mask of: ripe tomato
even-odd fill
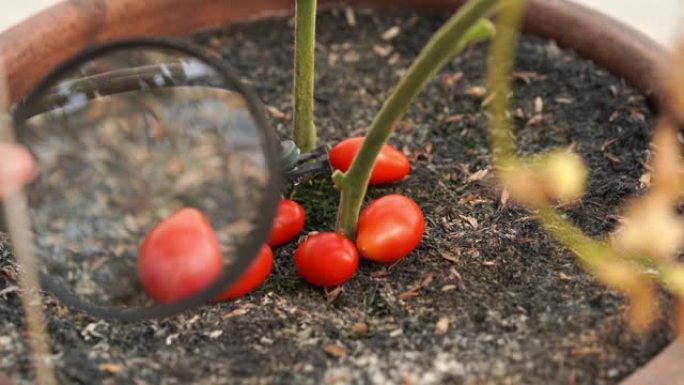
[[[410,198],[395,194],[385,196],[370,203],[360,214],[357,230],[357,238],[356,243],[362,256],[373,261],[384,263],[392,263],[406,255],[416,248],[421,241],[425,227],[425,218],[419,206]]]
[[[373,168],[369,184],[374,185],[393,183],[401,180],[408,175],[410,168],[409,159],[401,152],[389,144],[384,144]],[[366,137],[352,137],[341,142],[334,146],[329,152],[329,157],[331,165],[335,168],[345,172],[349,169],[365,138]]]
[[[236,283],[231,286],[228,290],[217,296],[216,301],[228,300],[245,295],[259,287],[266,279],[272,270],[273,262],[273,254],[271,249],[268,245],[264,245],[255,260],[250,265],[246,272],[240,277]]]
[[[306,215],[304,208],[298,203],[292,200],[286,199],[282,199],[279,203],[268,242],[269,246],[278,246],[287,243],[300,233],[304,226]]]
[[[220,277],[223,267],[223,260],[219,242],[207,217],[197,209],[185,208],[167,218],[151,230],[145,239],[139,252],[138,267],[139,274],[143,287],[155,301],[162,303],[173,303],[187,298],[205,289],[216,281]]]
[[[306,281],[316,286],[327,287],[341,285],[353,276],[358,266],[358,253],[353,243],[343,235],[332,232],[325,232],[311,235],[303,242],[299,246],[295,252],[294,259],[298,274]]]

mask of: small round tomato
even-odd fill
[[[325,232],[311,235],[299,245],[294,255],[294,260],[298,274],[309,283],[321,287],[329,287],[343,284],[353,276],[358,266],[358,253],[354,244],[343,235],[332,232]]]
[[[228,290],[217,296],[216,301],[221,301],[236,298],[245,295],[259,287],[264,282],[271,272],[273,264],[273,253],[271,249],[268,245],[264,245],[255,260],[250,265],[245,273],[240,277],[236,283],[231,286]]]
[[[162,303],[171,303],[180,301],[200,292],[212,284],[220,277],[223,267],[223,260],[219,242],[207,217],[197,209],[185,208],[168,217],[150,231],[143,243],[139,252],[138,265],[139,277],[144,288],[155,301]]]
[[[374,185],[384,184],[397,182],[405,178],[408,174],[410,170],[410,163],[408,158],[401,152],[394,147],[388,144],[384,144],[377,158],[373,168],[369,184]],[[366,137],[352,137],[341,142],[334,146],[329,152],[329,157],[331,165],[336,169],[347,172]]]
[[[271,246],[278,246],[286,243],[290,241],[300,233],[303,228],[305,223],[306,215],[304,208],[298,203],[292,200],[286,199],[282,199],[279,203],[272,227],[268,243]]]
[[[362,256],[373,261],[384,263],[391,263],[396,261],[409,253],[418,246],[421,241],[425,227],[425,218],[419,206],[410,198],[395,194],[385,196],[370,203],[361,213],[358,222],[356,243]]]

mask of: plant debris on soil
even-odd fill
[[[462,53],[423,91],[390,141],[413,159],[411,176],[397,185],[371,189],[369,199],[396,192],[414,198],[424,210],[428,225],[423,243],[413,254],[391,266],[362,263],[356,277],[342,288],[324,292],[298,280],[291,258],[297,242],[276,250],[275,271],[260,290],[237,301],[204,307],[169,319],[123,324],[93,318],[63,306],[49,295],[45,300],[58,378],[68,384],[614,384],[656,355],[672,338],[666,320],[650,336],[633,336],[624,322],[625,300],[603,287],[581,269],[574,255],[554,242],[526,212],[504,199],[494,186],[486,130],[484,72],[486,45],[478,45]],[[620,204],[641,190],[653,116],[641,94],[596,65],[543,39],[525,37],[520,44],[514,76],[516,132],[521,153],[530,154],[562,146],[574,146],[591,168],[589,191],[581,204],[564,209],[570,218],[592,236],[604,238],[617,222]],[[348,136],[363,134],[383,100],[427,40],[448,15],[340,10],[322,13],[318,21],[316,115],[320,138],[328,145]],[[292,20],[275,20],[231,27],[223,31],[203,34],[193,38],[238,69],[267,105],[274,125],[284,136],[290,130],[293,35]],[[17,384],[30,384],[33,377],[12,256],[4,239],[0,248],[0,370]],[[292,190],[293,197],[307,208],[307,231],[328,230],[333,227],[338,195],[327,175],[308,180]]]

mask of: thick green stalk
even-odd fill
[[[409,69],[385,103],[373,122],[362,146],[348,171],[344,173],[336,172],[332,177],[341,192],[341,198],[337,221],[337,231],[349,237],[354,237],[359,215],[374,163],[380,151],[414,99],[441,68],[447,64],[451,58],[462,50],[468,43],[490,37],[493,33],[493,27],[489,21],[482,19],[497,4],[498,0],[473,0],[462,7],[432,38]]]
[[[305,152],[311,151],[316,147],[317,137],[313,114],[314,110],[315,33],[316,29],[316,0],[296,0],[295,50],[294,106],[294,141],[301,150]]]

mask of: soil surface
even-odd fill
[[[363,262],[356,277],[338,291],[323,292],[298,280],[291,260],[294,244],[278,249],[274,272],[262,288],[248,297],[229,303],[208,306],[170,319],[124,324],[99,320],[66,308],[47,295],[46,302],[58,376],[66,384],[614,384],[654,356],[671,339],[666,322],[649,337],[635,337],[624,325],[624,299],[600,286],[579,267],[573,254],[557,245],[525,211],[509,203],[503,204],[491,181],[491,158],[487,145],[483,74],[486,46],[480,44],[459,56],[427,87],[390,140],[414,160],[410,177],[397,185],[371,189],[370,198],[396,192],[413,197],[423,208],[428,222],[424,243],[408,257],[389,267]],[[592,235],[602,238],[614,227],[621,203],[641,189],[639,181],[647,155],[651,114],[642,95],[592,63],[539,38],[523,38],[515,71],[515,119],[521,152],[528,154],[572,144],[592,168],[589,190],[581,205],[566,210],[570,218]],[[444,15],[420,15],[402,12],[356,12],[353,19],[343,11],[325,12],[319,18],[316,106],[317,124],[322,141],[329,144],[353,134],[362,134],[378,110],[384,97],[430,36],[444,21]],[[292,21],[280,20],[235,27],[195,38],[238,69],[270,108],[274,124],[283,132],[290,128],[293,34]],[[0,247],[0,384],[3,372],[17,384],[30,384],[32,376],[16,282],[16,270],[5,240]],[[299,185],[293,192],[309,213],[306,231],[331,229],[339,197],[326,176]]]

